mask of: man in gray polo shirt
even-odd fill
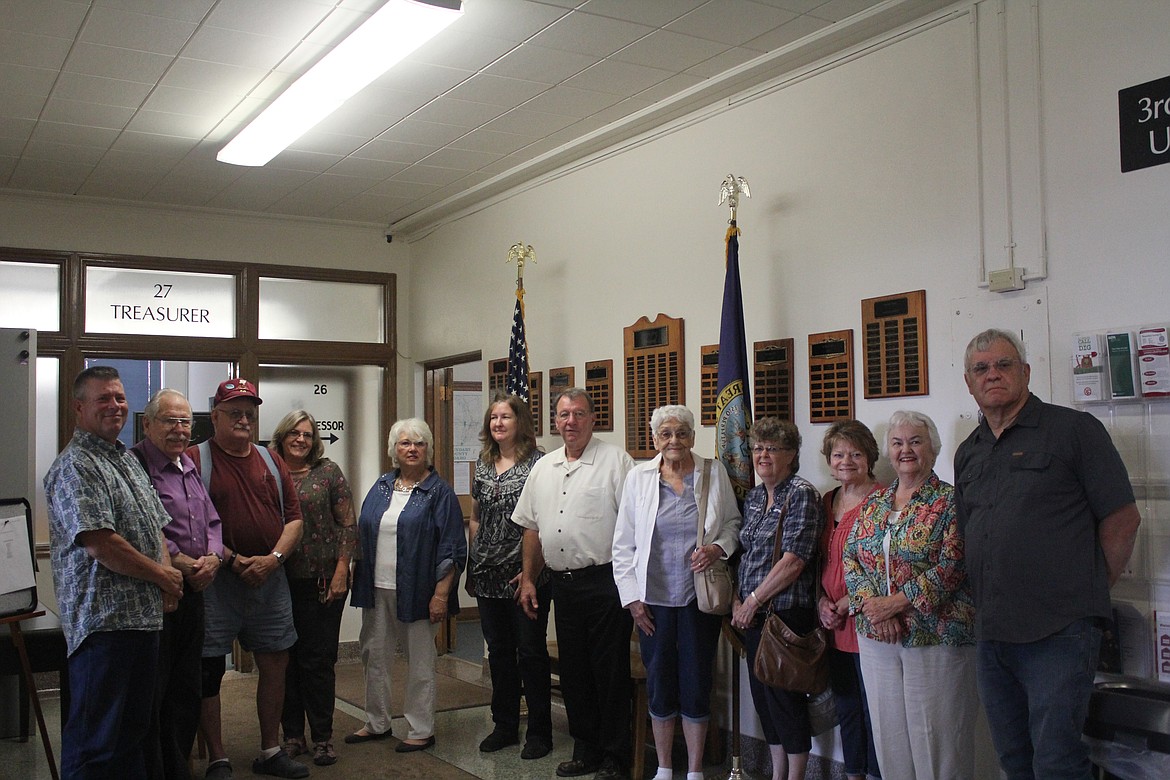
[[[1042,402],[1028,391],[1030,370],[1021,341],[1012,333],[993,329],[979,334],[966,346],[964,379],[982,414],[980,425],[959,447],[955,459],[955,493],[960,527],[965,537],[967,570],[975,597],[979,688],[999,759],[1008,779],[1088,780],[1092,774],[1087,748],[1081,739],[1101,640],[1100,621],[1111,616],[1109,590],[1129,560],[1140,519],[1124,464],[1101,423],[1091,415]]]

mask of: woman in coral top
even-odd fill
[[[841,484],[824,495],[826,523],[821,545],[823,568],[821,576],[822,593],[818,601],[818,612],[822,626],[831,633],[829,660],[832,687],[841,731],[842,752],[848,780],[864,780],[867,776],[880,777],[867,701],[861,675],[855,619],[850,614],[842,560],[845,544],[865,501],[883,488],[875,478],[873,470],[880,454],[875,437],[866,425],[856,420],[844,420],[833,424],[824,435],[822,451],[832,475]]]

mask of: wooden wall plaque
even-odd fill
[[[808,344],[810,423],[826,423],[854,418],[853,347],[853,333],[851,329],[808,335]]]
[[[562,367],[548,369],[548,382],[547,391],[549,415],[549,424],[550,430],[556,431],[556,407],[559,396],[562,391],[575,385],[575,367]]]
[[[653,323],[645,316],[624,330],[624,347],[626,402],[626,448],[632,458],[649,458],[655,455],[650,428],[650,416],[654,409],[667,404],[685,404],[684,359],[684,322],[682,318],[672,318],[660,313]]]
[[[753,415],[755,420],[770,416],[789,422],[793,421],[793,383],[794,367],[793,348],[794,342],[792,338],[753,342]]]
[[[719,345],[705,345],[700,348],[700,425],[710,427],[717,424],[716,408],[718,391],[718,375]]]
[[[499,359],[489,360],[487,364],[488,368],[487,385],[489,402],[498,395],[504,395],[506,392],[506,385],[508,358],[504,357]]]
[[[862,300],[862,319],[864,334],[864,393],[866,399],[906,396],[927,395],[928,389],[927,343],[925,290]]]
[[[584,388],[592,401],[595,415],[595,424],[594,429],[598,431],[614,431],[613,407],[613,359],[585,362],[585,381]]]

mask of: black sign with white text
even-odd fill
[[[1170,76],[1121,90],[1118,94],[1119,106],[1120,154],[1122,172],[1129,172],[1170,162]]]

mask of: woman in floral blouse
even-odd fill
[[[480,437],[484,445],[477,464],[472,489],[473,505],[469,531],[469,560],[466,582],[467,593],[477,598],[493,687],[492,705],[493,731],[480,742],[481,752],[493,752],[519,743],[520,699],[522,688],[528,709],[526,739],[521,758],[537,760],[552,750],[550,662],[546,644],[550,575],[543,570],[537,580],[539,611],[536,621],[528,619],[514,599],[520,573],[523,530],[510,518],[533,465],[543,454],[537,449],[531,411],[523,400],[514,395],[506,397],[498,396],[487,408]]]
[[[866,502],[847,542],[843,560],[851,613],[856,617],[862,674],[871,712],[879,762],[884,777],[912,780],[943,777],[963,780],[974,777],[974,719],[976,696],[973,622],[974,608],[963,562],[963,542],[958,531],[952,486],[941,481],[932,469],[941,445],[936,427],[927,415],[899,410],[890,419],[887,441],[888,454],[897,476],[891,485]]]
[[[315,764],[323,766],[337,762],[332,742],[335,683],[334,667],[337,659],[340,626],[349,582],[349,566],[357,544],[356,522],[351,490],[339,466],[323,456],[324,447],[315,418],[303,409],[287,414],[277,425],[269,447],[285,460],[298,493],[304,521],[301,543],[286,565],[297,641],[289,652],[282,720],[286,752],[293,757],[310,750],[305,740],[306,716],[313,742],[312,757]]]

